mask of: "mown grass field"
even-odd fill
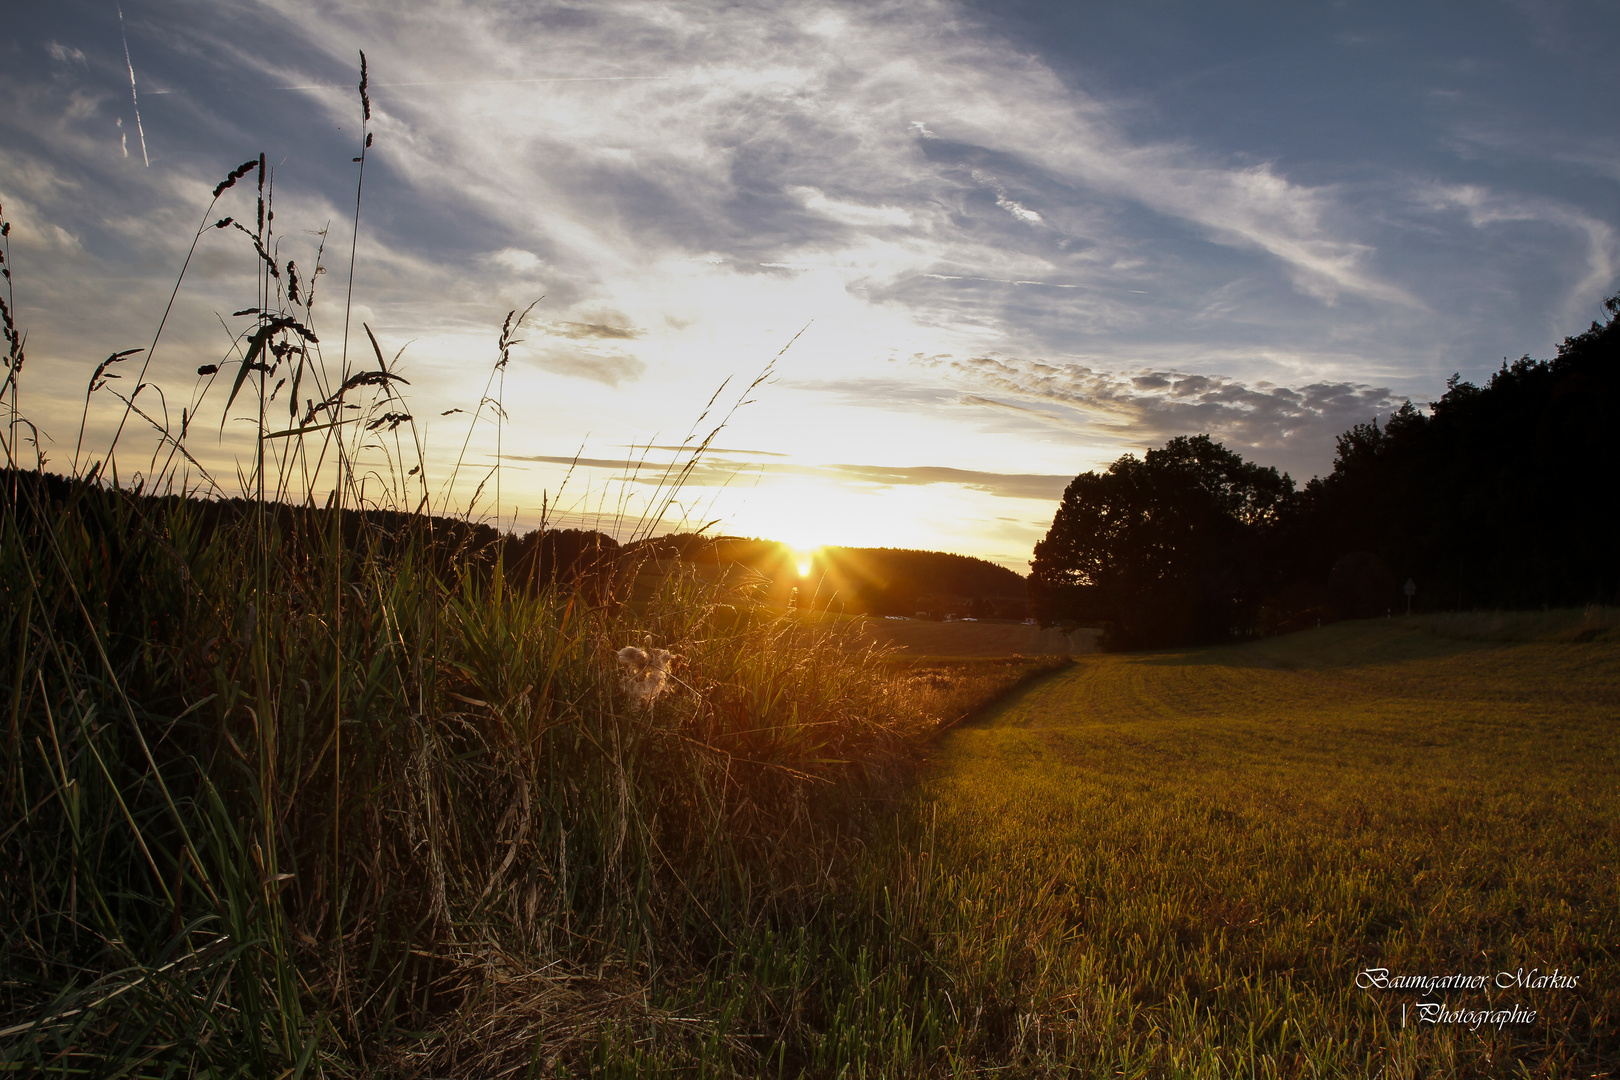
[[[1524,619],[1505,629],[1463,619],[1441,624],[1353,623],[1246,646],[1175,653],[1090,656],[949,734],[888,847],[874,851],[859,888],[868,914],[829,934],[833,954],[847,957],[852,993],[838,1002],[813,1067],[832,1073],[957,1075],[983,1070],[1111,1076],[1606,1076],[1619,1066],[1620,932],[1620,646],[1608,631],[1547,633],[1567,640],[1468,641],[1452,635],[1511,637]],[[1357,972],[1382,967],[1397,975],[1495,974],[1524,968],[1579,977],[1576,989],[1441,991],[1359,989]],[[1444,1001],[1448,1008],[1535,1010],[1531,1024],[1420,1024],[1417,1002]]]

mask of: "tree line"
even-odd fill
[[[1376,417],[1337,436],[1332,471],[1300,487],[1278,470],[1249,462],[1205,435],[1177,437],[1139,459],[1131,455],[1071,481],[1031,564],[1030,591],[1038,618],[1103,624],[1108,646],[1130,648],[1191,644],[1301,628],[1323,620],[1423,610],[1553,607],[1616,602],[1620,589],[1620,299],[1605,300],[1608,320],[1564,341],[1551,360],[1505,361],[1483,387],[1452,377],[1440,399],[1422,408],[1407,402],[1381,425]]]

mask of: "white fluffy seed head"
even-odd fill
[[[645,648],[626,646],[617,652],[621,684],[629,697],[643,708],[650,708],[654,701],[669,689],[669,672],[678,657],[668,650],[653,647],[649,636]]]

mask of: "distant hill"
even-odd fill
[[[1024,617],[1027,599],[1025,578],[1009,569],[978,558],[943,552],[905,549],[827,547],[818,554],[817,563],[826,567],[827,577],[839,580],[847,607],[876,614],[914,615],[923,611],[934,617],[949,615],[987,617]]]
[[[754,575],[762,596],[775,602],[855,613],[933,617],[1024,618],[1028,613],[1025,579],[1013,571],[978,558],[942,552],[884,548],[823,547],[814,554],[808,575],[801,577],[791,547],[768,539],[676,533],[623,544],[603,532],[571,529],[535,530],[521,536],[500,533],[490,525],[384,510],[342,511],[340,528],[350,548],[390,559],[416,530],[427,534],[438,573],[457,565],[492,567],[500,558],[509,584],[530,588],[552,579],[586,588],[593,601],[607,598],[613,580],[642,560],[676,560]],[[220,500],[93,488],[78,497],[99,507],[95,519],[110,514],[113,503],[126,500],[154,521],[165,520],[185,503],[196,526],[206,533],[256,508],[243,499]],[[328,512],[272,502],[263,508],[285,538],[330,529]],[[6,472],[0,488],[9,499],[14,484],[41,487],[39,506],[61,505],[76,485],[70,479],[52,474]],[[34,503],[21,499],[19,513]]]
[[[986,560],[951,553],[905,549],[826,546],[814,552],[809,573],[801,579],[790,547],[771,540],[725,536],[714,538],[691,534],[676,534],[625,545],[624,554],[639,552],[660,559],[680,559],[697,564],[742,567],[772,582],[775,598],[786,600],[792,588],[800,589],[802,605],[869,614],[915,616],[920,612],[932,617],[1024,618],[1027,613],[1026,584],[1023,576]]]

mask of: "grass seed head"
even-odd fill
[[[645,648],[626,646],[617,653],[621,684],[627,695],[643,709],[650,709],[654,702],[669,689],[669,673],[679,657],[670,651],[652,646],[652,637],[646,636]]]

